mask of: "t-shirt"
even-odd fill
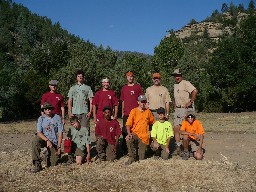
[[[186,120],[185,119],[182,123],[181,129],[179,130],[184,131],[195,134],[204,134],[204,129],[200,121],[196,119],[197,120],[193,120],[195,121],[191,124]],[[188,136],[192,139],[195,139],[194,136]]]
[[[54,114],[50,117],[49,117],[44,114],[38,118],[37,127],[37,132],[40,132],[44,134],[53,144],[57,145],[58,139],[58,133],[64,132],[63,131],[63,126],[61,118],[59,115]]]
[[[127,120],[126,125],[127,126],[131,127],[131,133],[133,133],[137,135],[142,141],[143,143],[148,144],[149,144],[149,135],[150,137],[149,129],[149,125],[154,123],[154,117],[152,113],[149,109],[142,111],[137,107],[137,108],[132,109]]]
[[[165,108],[166,107],[165,105],[166,103],[170,103],[171,101],[170,95],[166,87],[162,86],[157,86],[153,85],[153,86],[147,88],[146,90],[146,94],[147,100],[149,104],[149,109],[154,110],[155,110],[161,107]]]
[[[142,87],[138,84],[136,83],[132,86],[128,86],[127,84],[122,87],[121,92],[120,100],[124,102],[124,115],[127,116],[129,115],[130,111],[134,108],[138,107],[138,97],[141,95],[143,95]]]
[[[74,142],[76,144],[77,148],[82,149],[80,150],[85,150],[85,148],[87,144],[91,144],[90,137],[88,131],[89,130],[85,127],[81,127],[80,129],[76,129],[75,127],[71,126],[69,129],[67,136],[67,137],[71,138],[72,142]]]
[[[93,105],[97,106],[97,119],[103,118],[103,108],[106,106],[108,106],[112,108],[113,110],[113,107],[118,105],[118,100],[116,96],[116,94],[113,90],[109,90],[103,91],[104,90],[100,90],[95,93],[95,96],[92,103]]]
[[[112,120],[108,121],[102,118],[97,123],[95,129],[95,136],[100,136],[105,139],[107,140],[107,142],[113,145],[117,144],[116,143],[116,138],[120,136],[121,134],[121,129],[119,124],[117,120]]]
[[[179,83],[174,84],[174,97],[176,106],[179,106],[184,107],[186,103],[188,103],[190,99],[190,95],[192,92],[192,91],[196,89],[189,81],[183,80]]]
[[[41,104],[42,106],[45,102],[49,102],[54,108],[53,113],[56,114],[61,115],[61,107],[64,107],[64,98],[61,94],[57,93],[47,92],[42,95]]]
[[[170,122],[166,121],[163,122],[157,121],[153,124],[151,134],[151,137],[157,138],[156,139],[159,144],[166,145],[167,143],[168,138],[173,137],[174,135],[172,126]]]
[[[68,97],[72,99],[72,113],[75,114],[81,114],[88,113],[88,100],[93,97],[93,93],[90,86],[88,86],[84,84],[77,84],[73,86],[69,89]]]

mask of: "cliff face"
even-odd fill
[[[228,35],[232,34],[232,27],[226,26],[225,28],[222,23],[210,22],[201,22],[203,23],[198,23],[184,26],[182,29],[175,31],[176,38],[177,37],[181,39],[189,38],[192,34],[199,36],[202,36],[206,30],[207,32],[209,37],[214,40],[218,40],[220,36],[225,35],[223,34]],[[240,22],[240,21],[244,19],[247,15],[246,13],[239,13],[237,17],[237,26]],[[223,17],[225,20],[229,20],[233,17],[228,13],[223,13]],[[167,38],[169,35],[168,33]]]

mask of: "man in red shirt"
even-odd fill
[[[122,113],[123,121],[122,134],[123,138],[122,143],[122,149],[124,154],[127,154],[127,146],[125,138],[127,136],[126,123],[127,120],[130,112],[132,109],[138,107],[138,100],[137,100],[140,95],[143,95],[142,87],[139,84],[135,83],[134,74],[132,71],[128,71],[126,74],[126,76],[128,83],[123,86],[121,90],[121,94],[120,99],[122,102]]]
[[[121,129],[119,124],[117,120],[115,119],[111,119],[112,114],[112,110],[110,106],[105,106],[103,109],[103,114],[104,118],[99,119],[99,120],[96,125],[95,131],[96,141],[96,147],[100,161],[106,161],[104,160],[112,161],[116,158],[116,154],[119,136],[121,135]]]
[[[41,104],[41,108],[42,108],[44,103],[47,102],[51,104],[54,107],[53,114],[55,114],[59,115],[62,119],[62,123],[65,124],[65,115],[64,102],[64,98],[61,94],[57,92],[57,87],[58,81],[56,80],[51,80],[49,83],[49,85],[50,91],[42,95]],[[41,112],[42,116],[44,113],[45,112]]]
[[[111,90],[110,89],[110,82],[109,78],[103,78],[102,81],[102,89],[96,92],[92,102],[93,108],[94,123],[96,124],[99,119],[103,118],[103,112],[102,114],[103,109],[105,106],[109,106],[112,110],[114,115],[113,114],[113,119],[117,119],[118,111],[118,99],[117,99],[115,91]]]

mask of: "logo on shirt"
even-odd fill
[[[108,99],[111,100],[111,95],[108,95]]]
[[[114,128],[112,127],[110,127],[110,132],[113,132]]]
[[[131,91],[131,95],[134,95],[134,91]]]
[[[162,94],[159,94],[160,97],[162,97]]]

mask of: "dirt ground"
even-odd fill
[[[34,132],[36,121],[22,122],[4,124],[0,124],[0,191],[76,191],[80,190],[85,191],[256,191],[256,126],[255,122],[256,118],[256,113],[244,113],[240,114],[198,114],[198,118],[202,121],[206,131],[204,146],[205,150],[204,159],[201,161],[197,161],[191,158],[186,162],[179,157],[172,157],[167,161],[150,158],[128,166],[123,165],[128,157],[122,157],[115,162],[104,162],[99,164],[93,163],[80,166],[74,164],[67,166],[61,164],[55,167],[45,169],[39,173],[35,174],[30,173],[31,163],[31,142],[34,136]]]

